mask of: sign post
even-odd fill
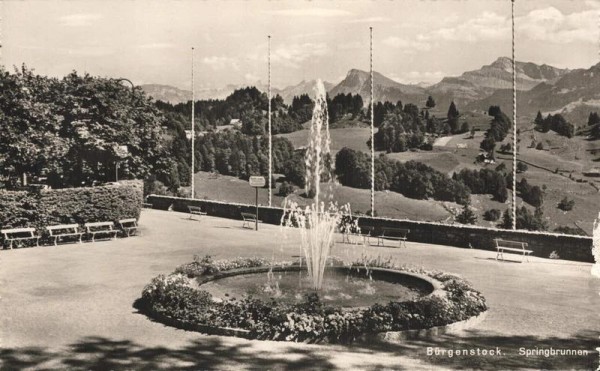
[[[255,203],[256,210],[255,223],[255,228],[258,232],[258,217],[259,219],[258,210],[258,188],[264,187],[266,183],[265,177],[261,176],[252,176],[249,178],[249,182],[250,186],[254,187],[256,192]]]

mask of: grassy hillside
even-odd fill
[[[332,151],[336,152],[340,150],[341,148],[346,147],[356,150],[368,152],[367,140],[370,138],[370,127],[352,127],[350,128],[330,128],[331,146]],[[278,135],[291,141],[295,148],[305,147],[308,144],[309,130],[306,129],[286,134]]]
[[[445,209],[448,207],[457,209],[458,205],[450,203],[441,203],[425,200],[413,200],[392,192],[381,191],[376,193],[376,208],[378,215],[397,218],[407,218],[417,220],[440,221],[448,220],[452,215]],[[230,176],[220,175],[216,177],[206,172],[198,172],[195,179],[196,198],[252,204],[255,202],[255,191],[246,181]],[[333,198],[340,206],[349,203],[353,212],[366,213],[370,208],[370,190],[352,188],[339,185],[334,185],[332,189],[333,193]],[[289,200],[296,202],[300,205],[306,205],[312,203],[311,199],[303,197],[304,189],[296,189],[295,193],[289,196]],[[259,204],[268,205],[268,193],[266,188],[259,188]],[[272,202],[273,206],[283,206],[284,198],[276,195],[278,191],[274,190]],[[326,192],[327,185],[322,184],[323,192]]]

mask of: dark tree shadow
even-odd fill
[[[198,335],[200,337],[179,348],[155,347],[146,347],[131,341],[119,341],[101,337],[86,337],[71,345],[67,351],[54,353],[41,348],[0,349],[0,370],[19,370],[25,368],[42,368],[101,370],[149,370],[172,369],[190,370],[207,369],[237,369],[241,366],[252,369],[335,369],[336,365],[331,361],[322,347],[304,346],[285,347],[285,354],[277,353],[273,350],[258,350],[253,348],[253,342],[240,341],[233,344],[225,343],[223,337]],[[600,345],[598,338],[600,332],[584,332],[570,338],[523,336],[509,336],[495,335],[480,331],[470,331],[460,336],[443,335],[431,340],[408,340],[398,344],[371,343],[346,346],[331,346],[331,355],[341,350],[357,354],[368,365],[368,369],[390,368],[377,359],[378,354],[402,357],[408,360],[419,360],[424,367],[432,369],[441,368],[501,370],[510,369],[558,369],[595,370],[600,359],[595,348]],[[475,355],[469,356],[427,355],[427,347],[446,349],[502,349],[502,356],[491,356]],[[588,350],[587,356],[548,356],[540,355],[527,357],[519,354],[519,349],[551,349]],[[400,361],[393,369],[411,368]]]
[[[315,349],[300,349],[294,348],[286,350],[286,357],[273,357],[272,353],[250,350],[252,343],[226,344],[218,337],[205,337],[195,340],[180,348],[152,347],[144,347],[128,340],[118,341],[100,337],[87,337],[71,345],[68,351],[60,353],[52,353],[40,348],[0,349],[0,370],[20,370],[24,368],[43,368],[98,370],[152,370],[167,369],[192,370],[239,369],[240,365],[254,369],[331,369],[335,367],[323,356],[315,353]],[[43,363],[51,362],[49,367]]]

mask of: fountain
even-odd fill
[[[340,209],[331,200],[332,196],[333,166],[330,150],[330,139],[325,88],[321,80],[317,80],[315,88],[316,97],[310,129],[309,144],[305,155],[306,171],[306,193],[309,198],[314,198],[313,203],[303,209],[296,204],[291,203],[288,213],[284,213],[287,217],[282,224],[288,227],[294,225],[299,227],[301,232],[301,247],[306,261],[307,269],[314,290],[321,290],[323,283],[323,278],[331,248],[334,243],[334,234],[342,216],[342,212],[349,209],[348,205]],[[327,182],[329,189],[329,204],[326,208],[325,202],[320,200],[320,187],[322,180]]]

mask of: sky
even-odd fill
[[[267,36],[271,35],[272,86],[280,88],[317,78],[336,83],[342,80],[351,68],[369,70],[369,27],[373,27],[374,69],[401,83],[435,83],[445,76],[455,76],[491,63],[500,56],[511,56],[511,4],[509,0],[483,0],[275,1],[171,1],[110,1],[4,0],[0,2],[1,18],[1,64],[10,69],[24,63],[40,74],[60,77],[74,70],[101,76],[130,79],[136,84],[165,84],[191,90],[192,46],[194,50],[195,89],[219,88],[231,84],[237,85],[266,83],[268,79],[267,57],[268,47]],[[600,0],[515,0],[517,59],[564,68],[587,68],[599,61],[600,35]]]

